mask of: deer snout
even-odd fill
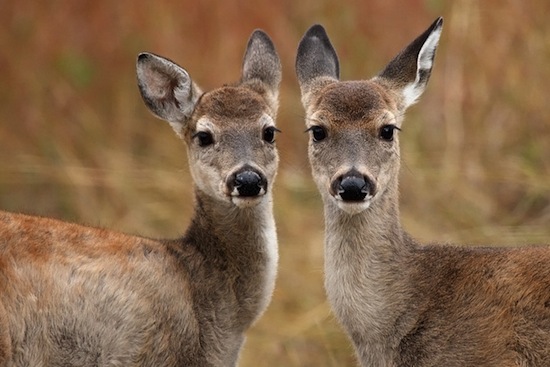
[[[263,173],[252,167],[247,165],[238,170],[230,176],[227,183],[229,192],[231,196],[249,197],[253,197],[265,194],[267,190],[267,179]]]
[[[346,202],[359,202],[365,200],[365,198],[374,196],[375,190],[375,183],[367,176],[363,175],[355,169],[337,177],[332,183],[331,188],[332,194]]]

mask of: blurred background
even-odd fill
[[[283,61],[283,80],[278,124],[283,132],[277,139],[281,160],[275,195],[281,258],[277,286],[270,308],[248,335],[240,366],[354,366],[353,349],[332,315],[323,291],[323,222],[321,201],[311,179],[306,153],[307,139],[294,69],[295,53],[299,40],[312,23],[324,24],[340,57],[342,79],[369,78],[382,69],[389,60],[441,15],[446,19],[430,83],[421,101],[409,110],[401,135],[403,162],[401,176],[402,223],[412,235],[424,241],[495,245],[550,243],[550,21],[550,2],[543,0],[459,0],[357,1],[289,0],[223,1],[157,0],[79,1],[63,0],[29,1],[1,0],[0,7],[0,209],[43,215],[154,237],[174,237],[183,233],[190,218],[192,187],[186,165],[185,149],[167,124],[149,115],[140,98],[135,81],[135,56],[141,51],[150,51],[168,57],[187,69],[196,82],[207,90],[238,80],[245,43],[255,27],[269,32]]]

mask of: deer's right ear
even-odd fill
[[[182,68],[173,62],[165,58],[149,53],[139,53],[137,60],[137,77],[139,89],[142,97],[146,105],[154,115],[169,122],[178,135],[181,135],[181,130],[190,117],[202,92],[200,90],[191,79],[188,73]]]
[[[305,34],[299,44],[297,52],[296,63],[296,71],[302,95],[302,102],[307,103],[307,98],[312,88],[339,80],[339,63],[337,55],[331,43],[325,30],[322,26],[317,24],[311,27]]]

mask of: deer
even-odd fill
[[[187,71],[169,59],[145,51],[137,56],[137,80],[144,103],[154,115],[168,122],[187,147],[187,156],[194,189],[194,211],[184,235],[175,239],[155,239],[70,223],[51,218],[4,212],[0,212],[0,366],[236,366],[247,330],[260,318],[270,302],[275,283],[278,259],[276,227],[273,214],[272,188],[278,165],[278,154],[275,143],[279,85],[281,80],[281,62],[272,41],[263,30],[255,30],[249,38],[242,64],[242,75],[239,81],[205,92],[193,81]]]
[[[430,76],[443,25],[443,18],[438,18],[431,26],[394,57],[378,75],[366,80],[340,81],[339,76],[339,59],[323,26],[316,23],[305,33],[298,46],[295,66],[309,136],[308,153],[313,179],[323,200],[325,229],[325,289],[332,310],[353,344],[359,364],[364,367],[384,366],[550,366],[550,246],[474,247],[435,243],[421,244],[405,231],[400,222],[398,196],[398,177],[400,166],[399,139],[406,109],[417,101],[424,91]]]

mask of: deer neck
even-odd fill
[[[388,348],[383,339],[391,334],[391,328],[396,322],[402,310],[396,309],[406,301],[406,268],[404,264],[412,246],[408,236],[402,229],[399,219],[399,210],[395,188],[373,202],[367,210],[353,215],[341,210],[330,197],[324,198],[326,231],[325,244],[325,285],[328,298],[339,320],[351,336],[360,354],[382,355],[375,352]]]
[[[407,236],[401,227],[397,197],[388,193],[372,203],[368,209],[356,214],[350,214],[339,208],[332,198],[324,198],[325,208],[326,242],[327,250],[345,256],[353,254],[363,256],[355,261],[350,261],[351,259],[343,259],[348,263],[364,268],[372,262],[387,261],[401,256],[403,251],[407,249]]]
[[[202,258],[201,264],[194,270],[202,272],[224,296],[234,297],[239,304],[236,319],[246,327],[258,318],[268,305],[274,288],[278,258],[276,231],[272,208],[272,196],[268,193],[258,205],[245,208],[239,208],[232,204],[214,199],[196,189],[195,212],[185,238]],[[202,282],[198,287],[198,292],[212,293]],[[206,294],[204,298],[208,301],[212,299],[212,294]],[[233,295],[226,295],[229,291]]]

